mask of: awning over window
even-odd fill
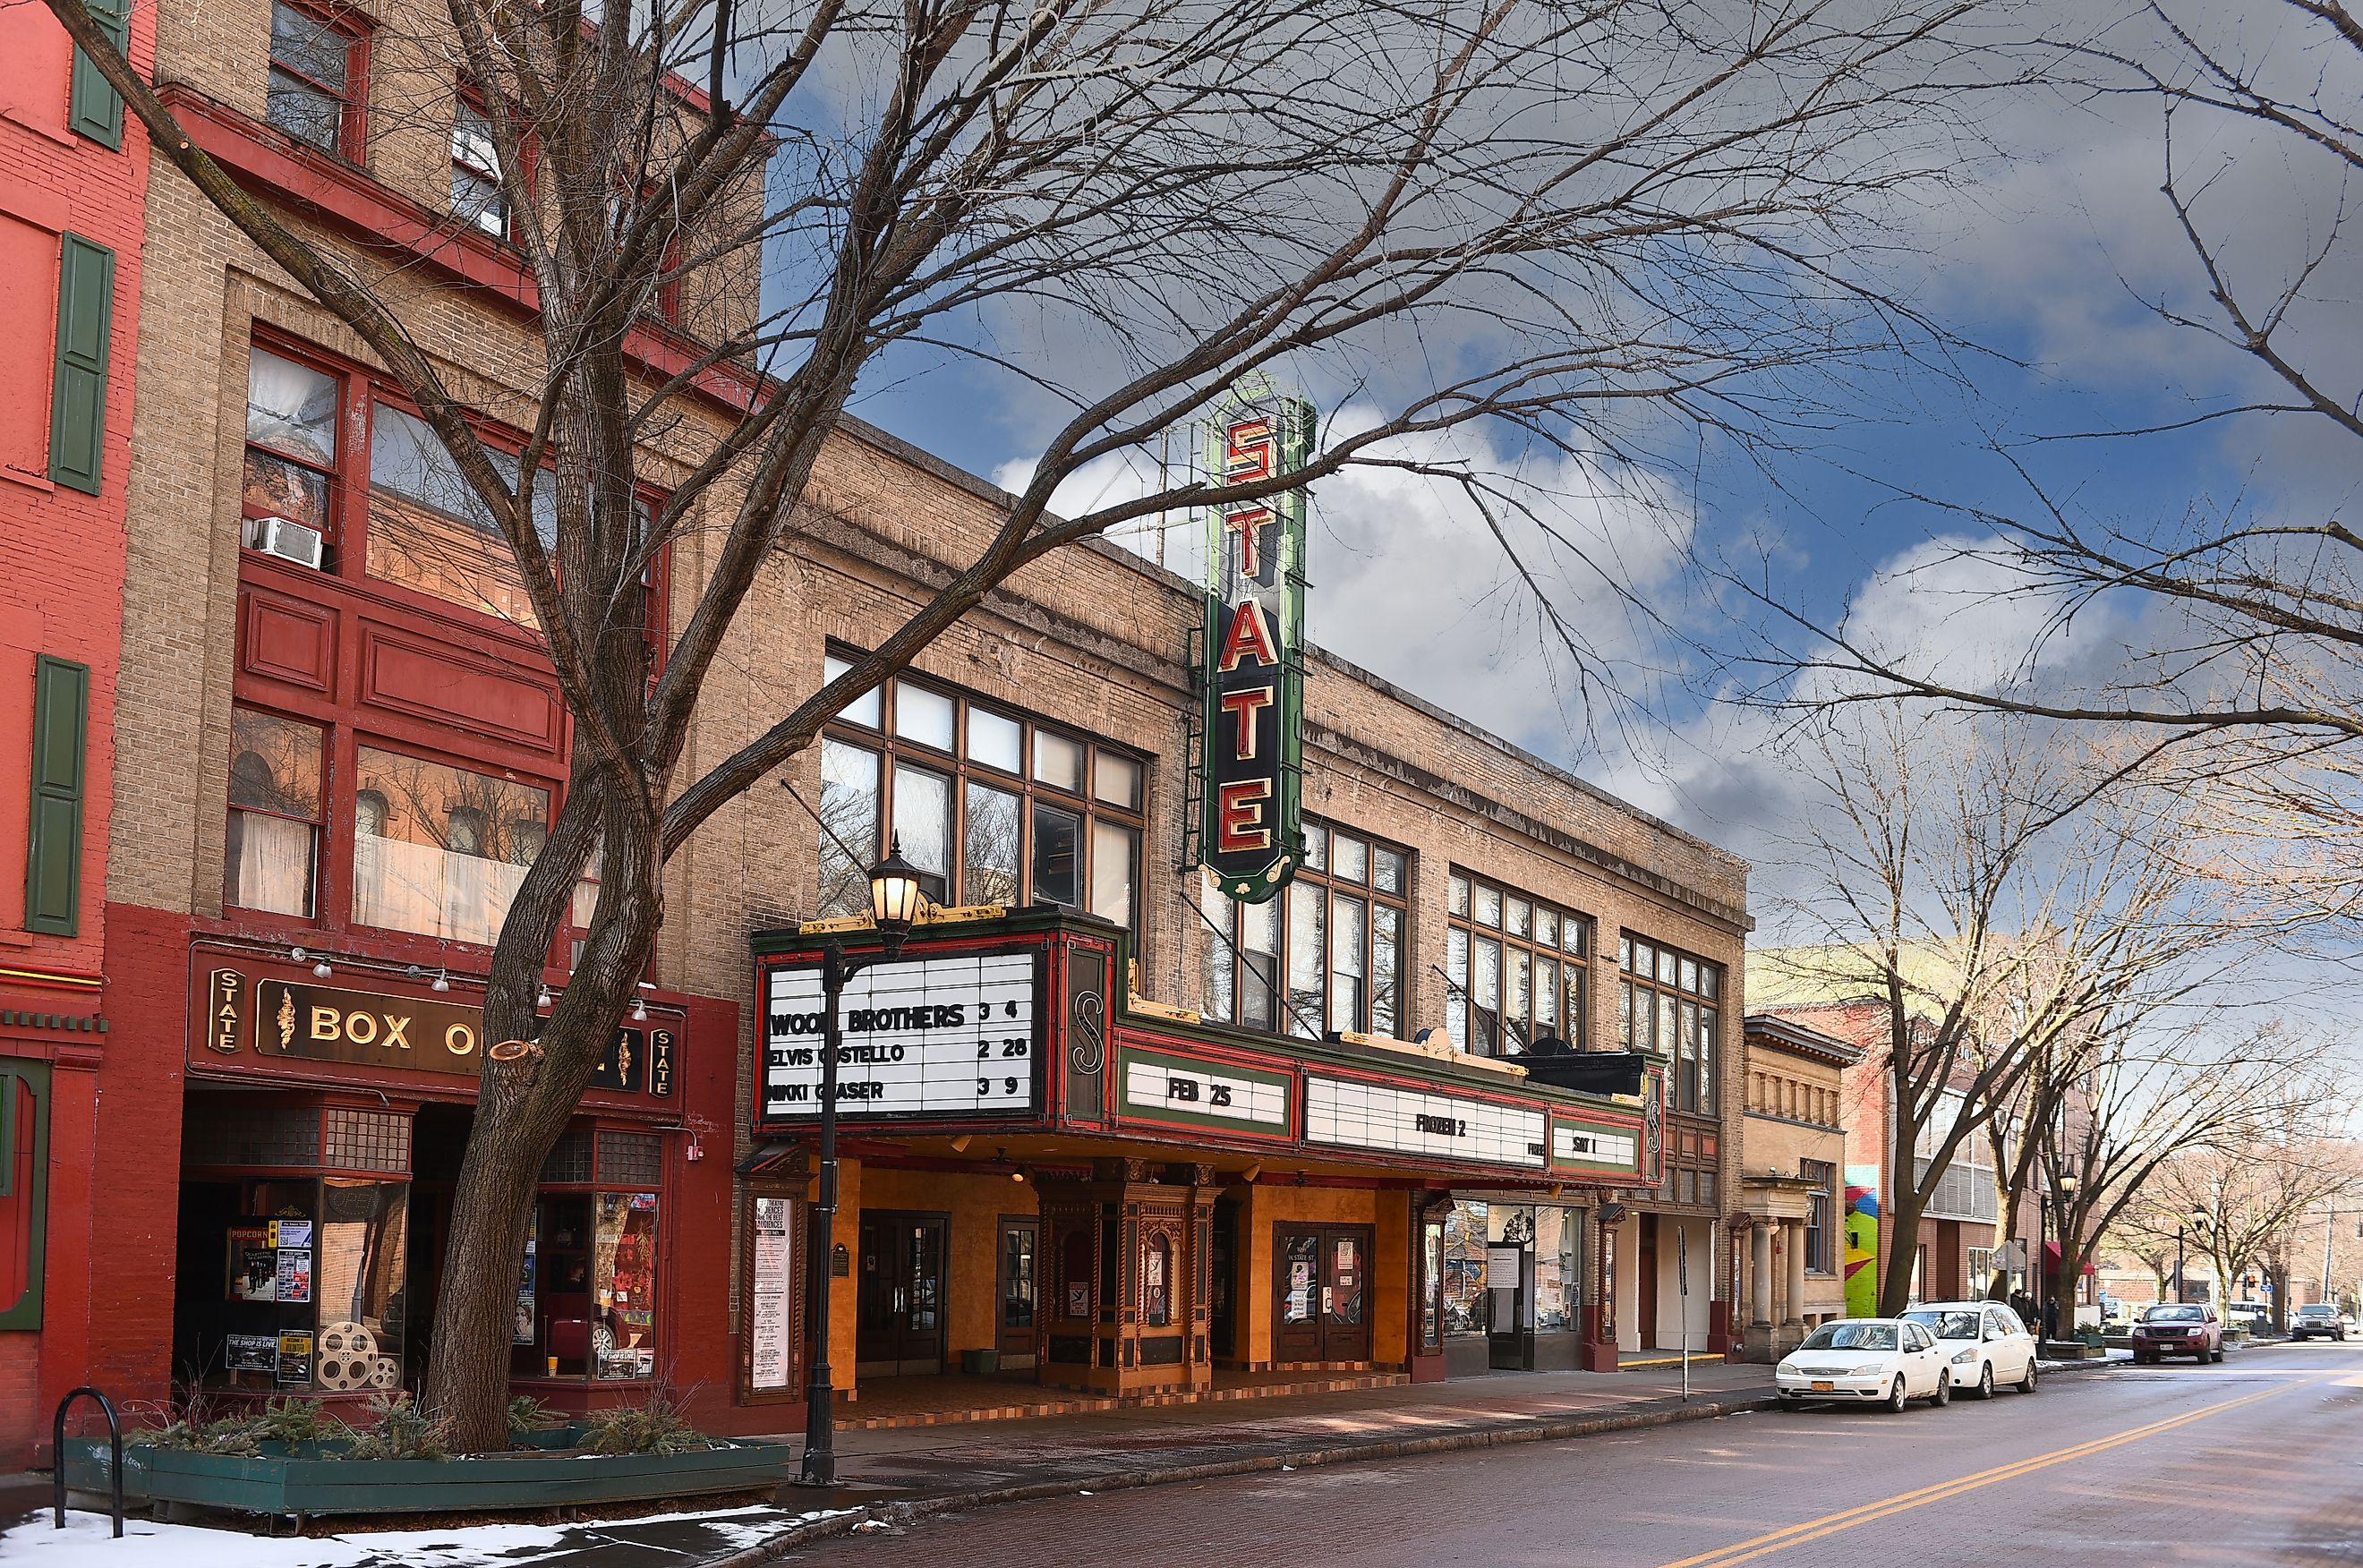
[[[2047,1272],[2056,1272],[2061,1264],[2061,1245],[2056,1242],[2047,1242],[2044,1246],[2045,1259]],[[2096,1276],[2097,1271],[2095,1264],[2088,1260],[2083,1264],[2080,1273],[2083,1277]]]

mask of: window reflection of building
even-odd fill
[[[1507,1291],[1497,1295],[1488,1273],[1488,1246],[1519,1247],[1534,1253],[1535,1296],[1528,1322],[1537,1332],[1575,1332],[1579,1326],[1582,1287],[1581,1213],[1570,1207],[1459,1199],[1444,1216],[1441,1242],[1444,1331],[1448,1335],[1510,1331],[1518,1325],[1494,1320],[1510,1297]]]
[[[847,709],[821,746],[819,908],[824,916],[858,912],[868,909],[867,868],[892,841],[909,864],[943,878],[945,899],[958,904],[1048,903],[1085,910],[1137,930],[1145,777],[1143,763],[1127,753],[913,680],[897,679]],[[832,679],[848,666],[831,655],[824,671]]]
[[[360,923],[465,942],[491,944],[547,831],[549,792],[528,785],[365,745],[358,748],[352,918]]]
[[[1311,1039],[1334,1029],[1399,1036],[1406,1028],[1400,982],[1401,952],[1407,918],[1408,851],[1330,823],[1310,820],[1304,825],[1304,860],[1283,896],[1259,903],[1239,903],[1225,895],[1211,875],[1201,876],[1201,907],[1211,930],[1204,1010],[1209,1019]]]

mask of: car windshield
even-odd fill
[[[2169,1305],[2151,1308],[2146,1315],[2145,1320],[2149,1322],[2170,1321],[2196,1321],[2202,1319],[2202,1309],[2196,1306],[2180,1305]]]
[[[1939,1339],[1950,1341],[1977,1340],[1980,1336],[1980,1315],[1976,1310],[1958,1309],[1932,1309],[1906,1313],[1907,1320],[1928,1327]]]
[[[2299,1309],[2299,1317],[2317,1317],[2327,1318],[2335,1315],[2335,1309],[2327,1305],[2313,1305]]]
[[[1804,1350],[1845,1349],[1891,1351],[1896,1348],[1897,1329],[1894,1324],[1880,1322],[1841,1322],[1824,1326],[1805,1340],[1799,1348]]]

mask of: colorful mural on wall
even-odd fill
[[[1879,1165],[1873,1165],[1846,1166],[1846,1198],[1844,1276],[1846,1312],[1852,1317],[1877,1316],[1879,1290]]]

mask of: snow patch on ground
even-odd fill
[[[621,1560],[638,1544],[652,1560],[682,1560],[676,1542],[692,1536],[711,1554],[752,1545],[784,1529],[851,1510],[813,1510],[798,1513],[758,1507],[707,1512],[685,1512],[560,1525],[492,1524],[453,1529],[381,1531],[306,1539],[272,1539],[235,1529],[128,1519],[123,1540],[111,1539],[111,1520],[104,1514],[70,1510],[64,1530],[54,1529],[45,1510],[0,1534],[0,1560],[48,1568],[119,1568],[123,1563],[170,1563],[172,1568],[515,1568],[565,1560],[594,1547]],[[661,1547],[648,1535],[671,1538]]]

